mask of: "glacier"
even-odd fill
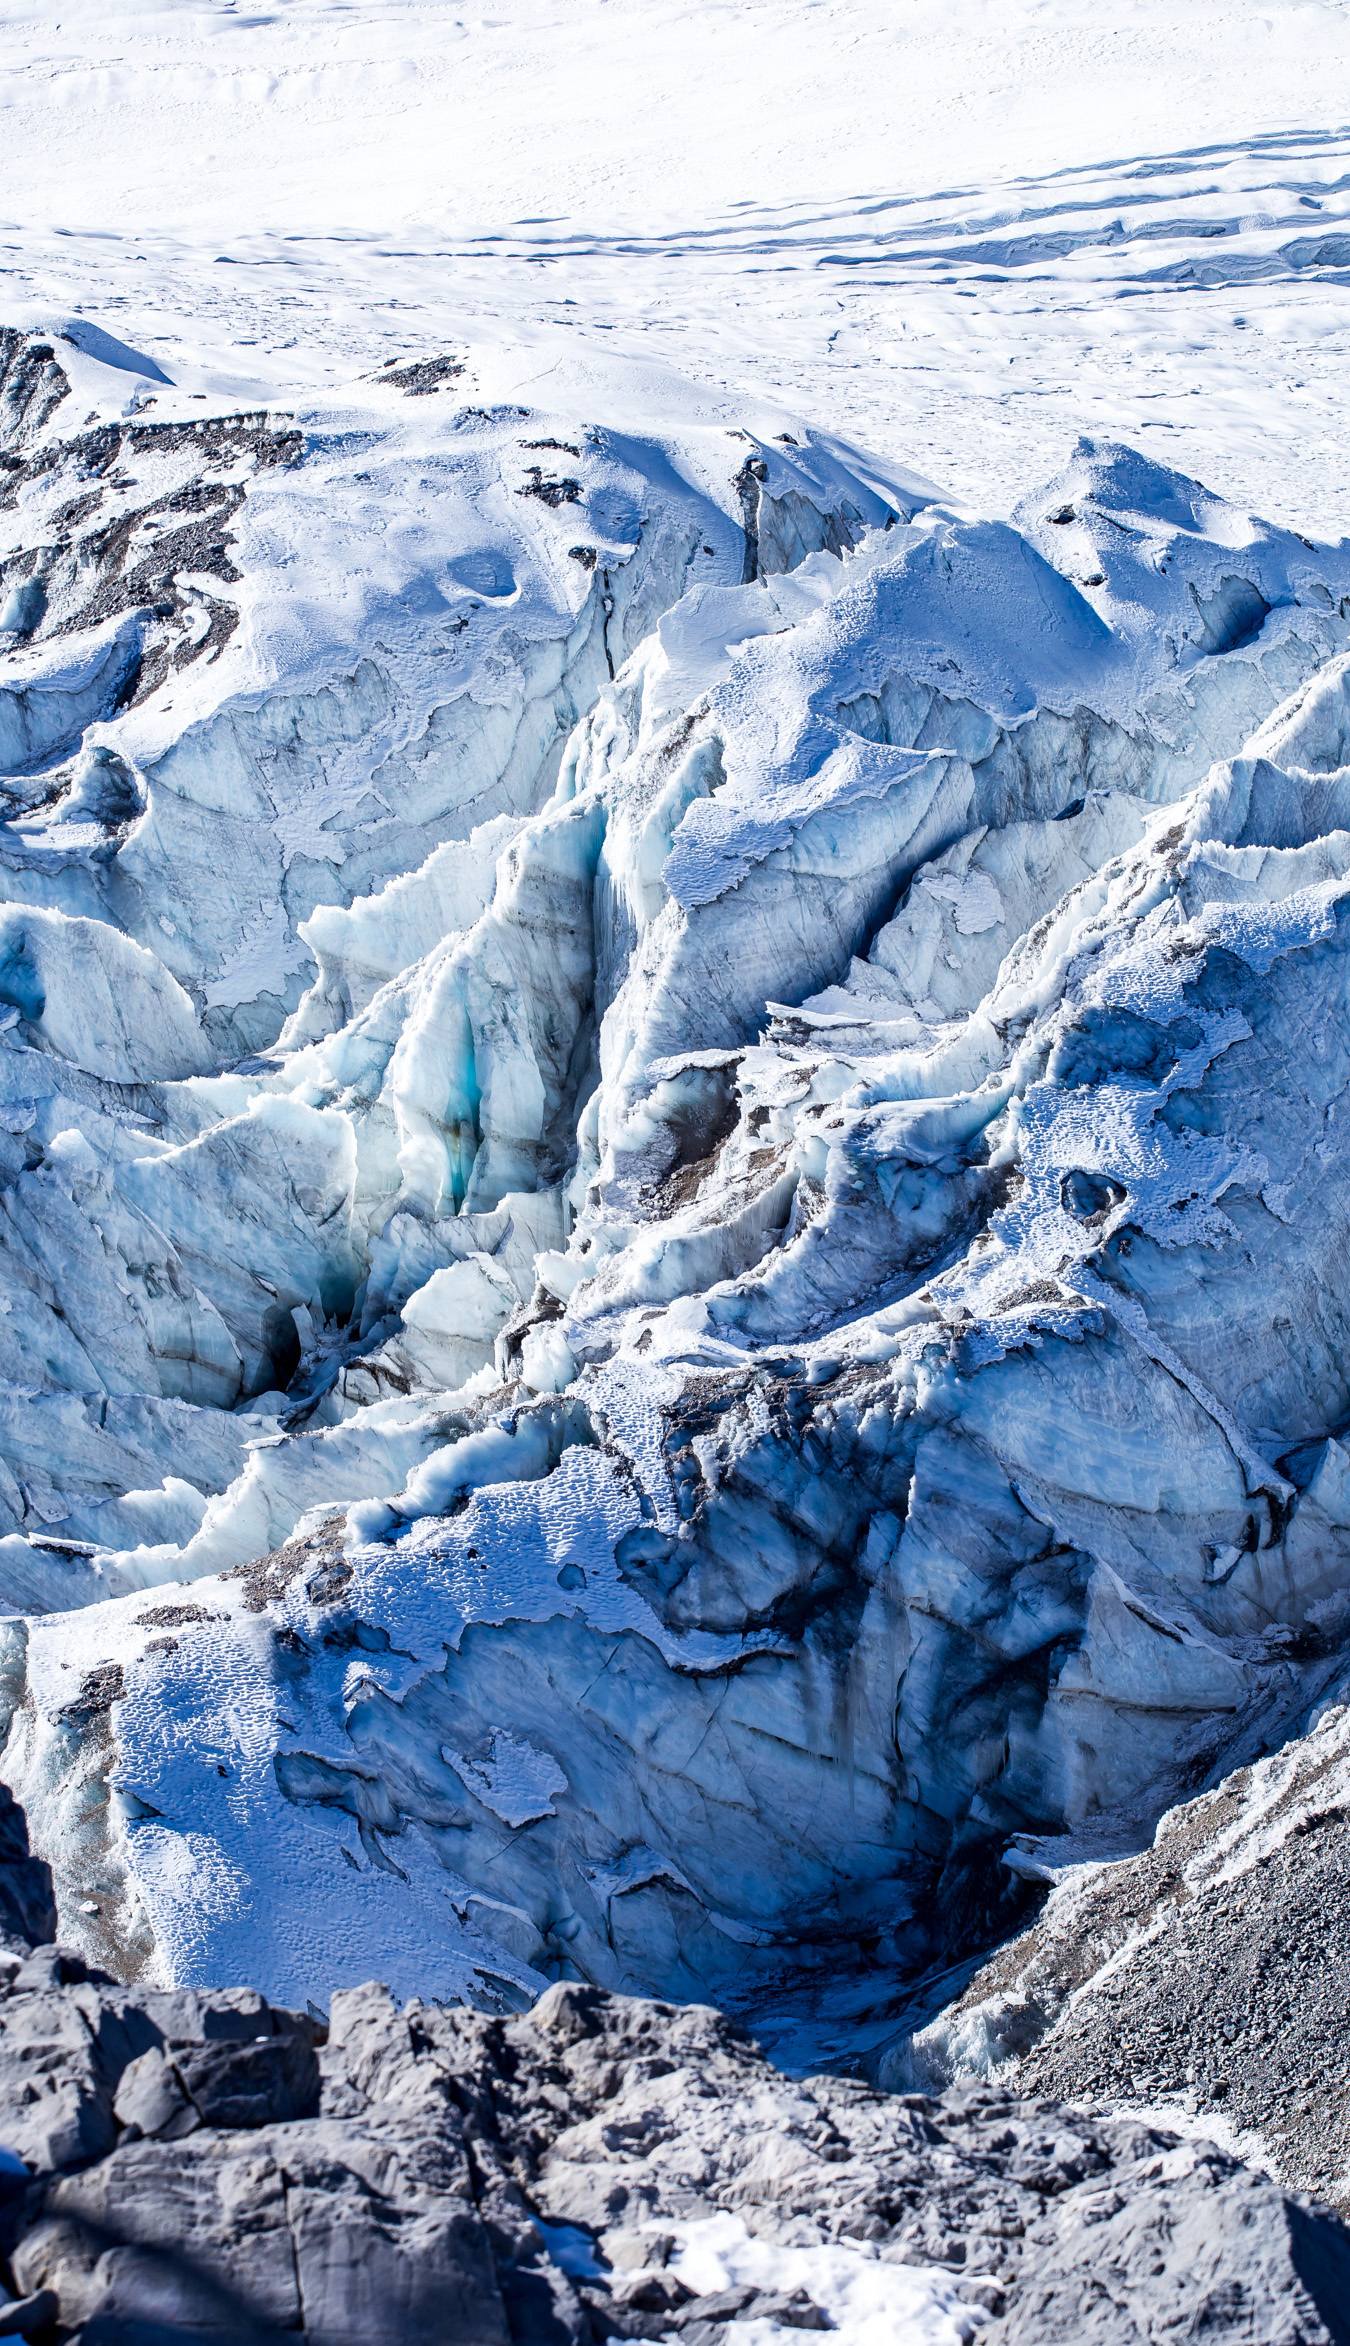
[[[769,2045],[886,2063],[912,1991],[1019,1915],[1018,1843],[1137,1821],[1278,1741],[1346,1666],[1345,904],[1350,855],[1350,547],[1266,524],[1122,443],[1084,440],[1048,486],[996,521],[776,409],[544,331],[407,352],[351,381],[242,410],[84,319],[46,314],[0,343],[3,826],[0,830],[0,1574],[4,1772],[55,1875],[64,1939],[123,1978],[207,1986],[245,1976],[294,2003],[363,1981],[511,2013],[559,1977],[741,2009]]]

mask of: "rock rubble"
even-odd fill
[[[623,1998],[560,1982],[528,2014],[503,2020],[462,2008],[396,2003],[377,1984],[338,1993],[328,2020],[278,2009],[252,1991],[126,1988],[57,1945],[25,1945],[15,1918],[42,1910],[44,1869],[27,1857],[20,1813],[5,1813],[7,1945],[0,1962],[0,2235],[11,2301],[0,2307],[0,2331],[40,2346],[140,2346],[295,2338],[354,2346],[388,2335],[414,2346],[592,2346],[609,2339],[679,2340],[679,2346],[753,2346],[822,2330],[848,2337],[860,2291],[913,2323],[896,2335],[985,2346],[1176,2346],[1337,2346],[1350,2337],[1350,2238],[1332,2214],[1202,2143],[1180,2142],[1152,2125],[1014,2097],[992,2084],[893,2096],[837,2076],[795,2080],[775,2071],[743,2031],[711,2009]]]

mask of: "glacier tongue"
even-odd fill
[[[662,375],[500,350],[409,360],[300,414],[201,415],[167,384],[56,333],[6,340],[0,898],[0,1548],[8,1775],[57,1874],[66,1933],[121,1969],[299,1997],[379,1972],[397,1989],[516,2006],[568,1971],[617,1987],[753,2002],[762,2025],[857,2015],[990,1924],[1008,1838],[1157,1810],[1226,1751],[1255,1750],[1333,1669],[1347,1624],[1345,946],[1350,876],[1350,551],[1269,528],[1124,448],[1087,444],[1012,526],[981,521],[779,415],[745,417]]]

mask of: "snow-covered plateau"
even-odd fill
[[[1350,550],[1346,448],[1350,15],[1327,0],[1193,6],[752,0],[690,20],[666,0],[514,0],[481,21],[413,0],[0,5],[0,903],[0,1771],[54,1887],[62,1956],[0,1924],[0,2146],[30,2097],[4,2066],[44,1995],[141,1998],[65,2134],[34,2123],[51,2176],[204,2126],[386,2124],[438,2029],[503,2113],[516,2058],[552,2077],[551,2029],[621,2048],[580,2057],[569,2124],[633,2144],[654,2031],[787,2138],[827,2122],[946,2146],[985,2240],[989,2147],[961,2131],[1030,2091],[1132,2110],[1134,2133],[1072,2136],[1060,2296],[1022,2312],[1035,2258],[999,2265],[990,2337],[1179,2340],[1168,2326],[1078,2328],[1083,2177],[1127,2165],[1129,2289],[1166,2160],[1177,2270],[1214,2190],[1216,2339],[1311,2344],[1337,2287],[1242,2265],[1242,2193],[1300,2237],[1285,2185],[1350,2203],[1346,2132],[1313,2089],[1343,2017],[1350,1610]],[[971,2339],[984,2316],[817,2177],[785,2230],[743,2221],[750,2120],[716,2190],[693,2170],[725,2123],[689,2089],[645,2213],[670,2227],[639,2322],[743,2292],[737,2346],[789,2337],[793,2288],[853,2344]],[[334,2010],[327,2085],[238,2120],[123,2057],[142,2025],[193,2046],[244,1980],[306,2074]],[[538,2255],[582,2283],[618,2215],[544,2149],[548,2083],[511,2116]],[[751,2079],[736,2022],[786,2067],[867,2076],[898,2099]],[[1165,2127],[1222,2138],[1225,2153],[1156,2146]],[[1042,2122],[1015,2105],[1013,2165]]]

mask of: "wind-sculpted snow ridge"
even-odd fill
[[[511,357],[404,362],[264,468],[251,452],[224,528],[240,622],[204,651],[166,586],[140,671],[17,781],[6,843],[12,1174],[4,1195],[10,1514],[7,1771],[56,1870],[65,1932],[124,1975],[260,1985],[300,2000],[378,1972],[396,1989],[514,2010],[557,1976],[738,2004],[828,2056],[892,2033],[896,1990],[995,1919],[1009,1838],[1155,1814],[1224,1754],[1274,1739],[1333,1669],[1347,1633],[1346,1177],[1341,1143],[1350,790],[1350,551],[1269,528],[1123,448],[1087,445],[1012,527],[973,520],[780,417],[743,439],[663,377],[664,437],[507,405]],[[73,458],[55,407],[18,445],[18,530]],[[50,675],[54,593],[12,678]],[[93,768],[123,775],[119,814],[86,812]],[[168,1000],[200,1058],[169,1061]]]

